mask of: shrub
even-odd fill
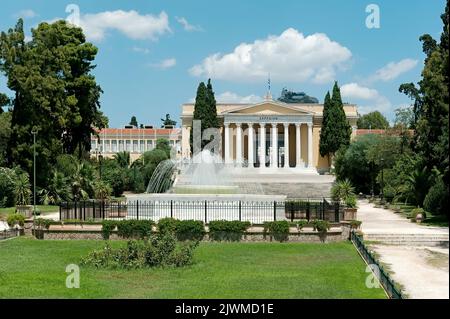
[[[118,235],[124,238],[142,238],[150,236],[152,231],[152,227],[154,224],[154,222],[150,220],[124,220],[117,223]]]
[[[48,230],[49,229],[51,224],[52,224],[52,220],[40,218],[39,218],[34,221],[35,225],[36,226],[40,229],[42,229],[44,228]]]
[[[423,206],[426,211],[431,212],[437,214],[443,214],[448,213],[449,205],[449,193],[442,179],[443,178],[439,178],[433,186],[429,190],[424,200]]]
[[[16,197],[15,192],[15,181],[17,177],[16,172],[12,169],[0,167],[0,207],[11,207],[15,205],[15,201]]]
[[[14,225],[24,226],[24,223],[25,219],[23,215],[17,214],[11,214],[7,216],[7,222],[10,227],[16,226]]]
[[[209,235],[211,239],[218,241],[223,241],[221,240],[230,241],[239,241],[242,237],[246,230],[251,226],[250,222],[219,220],[221,221],[211,221],[209,224]]]
[[[112,249],[108,242],[102,250],[95,250],[81,260],[81,265],[89,265],[98,268],[116,268],[133,269],[146,267],[169,266],[180,267],[191,264],[193,260],[193,256],[195,249],[198,245],[198,241],[186,243],[177,243],[175,236],[169,232],[151,236],[150,240],[129,240],[125,248]]]
[[[352,195],[350,196],[349,196],[345,199],[345,203],[346,207],[351,208],[356,208],[357,206],[357,200],[356,195]]]
[[[362,221],[356,220],[352,220],[348,223],[350,223],[351,229],[359,229],[360,225],[361,227]]]
[[[327,232],[331,227],[329,222],[324,220],[315,220],[311,223],[313,224],[313,229],[322,234],[326,234]]]
[[[103,220],[102,225],[102,235],[103,239],[107,240],[109,239],[112,232],[116,227],[117,226],[117,222],[115,221],[107,220]]]
[[[202,240],[206,232],[205,231],[204,225],[202,221],[188,220],[184,220],[182,221],[178,221],[176,225],[176,232],[175,232],[177,239],[181,241],[190,240]]]
[[[302,219],[304,220],[299,220],[297,224],[300,231],[305,227],[309,225],[309,221],[307,220]]]
[[[162,233],[168,232],[175,233],[177,226],[178,221],[176,219],[170,218],[164,218],[159,220],[157,225],[158,229],[159,232]]]
[[[265,222],[264,225],[264,237],[265,237],[267,233],[268,233],[273,236],[275,240],[282,242],[287,240],[288,239],[289,231],[289,225],[288,221],[274,221],[272,222]]]
[[[421,214],[423,217],[423,219],[426,219],[426,213],[424,209],[422,208],[416,208],[412,210],[411,210],[410,214],[409,218],[410,217],[412,222],[416,222],[417,215]]]

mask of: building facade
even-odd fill
[[[91,156],[95,157],[100,155],[107,158],[111,158],[118,152],[126,151],[130,153],[130,160],[134,161],[140,157],[145,152],[150,151],[155,148],[157,139],[167,139],[172,147],[175,148],[176,152],[181,155],[181,129],[177,128],[150,128],[141,129],[137,128],[123,128],[119,129],[107,128],[98,132],[98,136],[92,135],[91,138]]]
[[[269,98],[259,103],[253,104],[217,104],[217,113],[221,126],[220,131],[222,142],[220,153],[225,162],[241,167],[266,169],[268,172],[272,168],[296,169],[295,171],[316,171],[320,169],[329,169],[329,163],[328,158],[321,157],[319,151],[320,134],[322,123],[323,104],[291,104],[275,101]],[[183,158],[190,158],[192,154],[190,146],[190,133],[192,135],[194,103],[182,104],[182,131],[181,154]],[[358,116],[356,105],[344,104],[344,110],[352,130],[352,138],[356,135],[357,120]]]

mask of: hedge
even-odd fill
[[[221,221],[211,221],[209,224],[209,233],[210,239],[218,241],[240,241],[243,235],[247,229],[251,226],[250,222],[219,220]]]

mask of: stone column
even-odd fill
[[[266,134],[265,127],[266,123],[260,123],[260,155],[259,159],[260,163],[260,168],[265,168],[265,164],[266,142]]]
[[[312,168],[313,166],[313,150],[312,143],[313,139],[312,132],[312,123],[308,123],[308,168]]]
[[[224,152],[224,156],[225,164],[229,164],[231,162],[230,157],[230,130],[229,123],[226,123],[224,124],[225,128],[225,138],[224,136],[225,141]]]
[[[271,144],[272,148],[271,167],[276,168],[278,167],[277,162],[278,164],[278,134],[277,125],[276,123],[272,123],[272,142]]]
[[[242,142],[243,144],[242,137],[242,128],[241,123],[236,123],[236,127],[237,131],[236,136],[236,162],[239,167],[243,166],[242,165]]]
[[[284,123],[284,168],[289,168],[289,123]]]
[[[253,169],[255,160],[254,159],[254,134],[253,123],[248,123],[248,167]]]
[[[301,123],[297,123],[295,124],[296,128],[296,167],[299,168],[301,167],[302,160],[301,159],[302,154],[301,153]]]

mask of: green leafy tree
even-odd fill
[[[5,112],[1,114],[0,115],[0,166],[4,164],[6,159],[7,153],[7,147],[11,132],[11,120],[12,116],[11,112]]]
[[[170,155],[172,148],[170,145],[170,144],[169,140],[163,138],[156,140],[156,145],[155,149],[164,151],[169,159]]]
[[[34,126],[38,129],[37,149],[39,156],[37,168],[40,173],[37,177],[38,185],[44,184],[58,155],[62,153],[75,154],[80,158],[90,150],[91,134],[97,134],[93,127],[101,129],[107,125],[107,120],[100,111],[99,97],[102,92],[91,72],[96,67],[92,63],[97,53],[97,48],[86,40],[81,28],[69,25],[64,21],[58,21],[51,24],[43,22],[36,29],[32,29],[32,41],[25,42],[22,19],[19,20],[15,27],[0,34],[0,72],[7,76],[7,87],[14,92],[11,102],[12,113],[11,134],[8,144],[8,165],[19,165],[30,173],[33,167],[32,136],[31,131]]]
[[[130,159],[130,153],[126,151],[121,151],[123,152],[119,152],[114,155],[114,158],[118,164],[121,168],[128,168],[130,165],[131,160]]]
[[[342,147],[348,146],[350,144],[351,132],[351,128],[346,117],[339,88],[337,82],[335,82],[331,99],[329,97],[329,92],[325,98],[327,105],[326,109],[324,108],[324,115],[325,121],[322,126],[321,133],[320,145],[319,147],[321,156],[329,156],[332,158],[337,151]]]
[[[9,106],[10,101],[8,97],[5,94],[1,93],[0,94],[0,114],[4,112],[3,107],[7,106],[8,104]]]
[[[374,111],[369,113],[362,116],[358,119],[357,124],[358,129],[385,129],[389,128],[389,123],[385,116],[378,111]]]
[[[413,110],[414,114],[414,123],[415,135],[412,145],[415,152],[423,159],[424,171],[421,168],[417,168],[417,176],[424,172],[429,176],[434,168],[438,169],[443,176],[443,180],[448,193],[450,180],[449,171],[448,131],[449,121],[449,88],[450,84],[449,77],[449,39],[448,35],[449,25],[449,1],[447,0],[445,11],[441,16],[443,24],[443,31],[441,35],[440,44],[429,35],[427,33],[419,38],[422,43],[422,49],[426,56],[424,68],[422,72],[422,78],[417,87],[412,83],[406,83],[401,85],[399,90],[409,96],[414,102]],[[415,200],[422,202],[423,189],[424,185],[416,183],[416,185],[422,189],[416,193],[421,195]],[[428,183],[429,188],[435,183]]]

